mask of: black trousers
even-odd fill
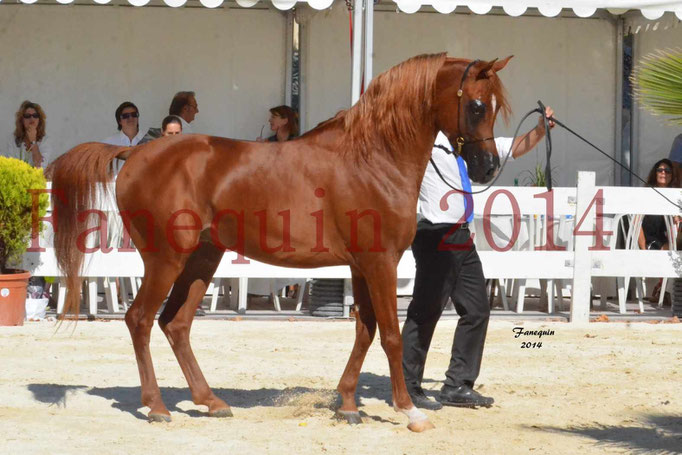
[[[454,336],[450,362],[444,383],[455,388],[464,384],[473,385],[479,373],[490,313],[481,263],[474,245],[464,246],[470,235],[470,230],[464,226],[448,236],[448,232],[454,227],[450,224],[433,224],[421,221],[411,248],[416,259],[416,273],[413,298],[408,308],[407,317],[402,331],[403,351],[403,367],[408,390],[421,386],[426,358],[436,325],[450,297],[460,317]]]

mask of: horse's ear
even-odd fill
[[[485,65],[480,71],[477,78],[480,79],[493,77],[492,76],[496,73],[504,68],[513,56],[512,54],[506,58],[502,60],[495,59],[491,61],[486,63]]]
[[[511,55],[506,58],[502,60],[495,60],[493,65],[492,67],[492,71],[496,73],[505,68],[508,63],[513,57],[513,55]]]

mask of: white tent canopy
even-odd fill
[[[440,13],[448,14],[454,11],[457,6],[466,6],[473,12],[477,14],[485,14],[491,11],[493,7],[501,7],[505,13],[511,16],[519,16],[523,14],[530,8],[537,8],[542,15],[548,17],[557,16],[564,9],[571,9],[578,17],[588,17],[593,15],[597,9],[606,9],[613,14],[622,14],[632,9],[639,9],[645,17],[652,20],[659,18],[666,12],[675,12],[678,18],[682,19],[682,2],[668,2],[656,0],[394,0],[402,12],[414,13],[422,6],[431,6]]]
[[[485,14],[491,11],[493,7],[501,7],[505,13],[511,16],[519,16],[523,14],[530,8],[535,8],[543,15],[549,17],[557,16],[563,9],[572,10],[578,17],[588,17],[594,14],[597,9],[605,9],[614,14],[622,14],[630,10],[640,10],[645,18],[652,20],[658,19],[666,12],[674,12],[678,18],[682,21],[682,1],[638,0],[393,0],[401,11],[408,13],[413,13],[417,11],[423,6],[430,6],[441,13],[448,14],[454,11],[458,6],[467,8],[475,14]],[[261,0],[261,3],[271,3],[280,10],[287,10],[292,8],[298,3],[306,3],[311,7],[318,10],[325,9],[331,6],[334,0]],[[198,0],[206,8],[216,8],[223,5],[224,0]],[[165,4],[171,7],[181,7],[188,4],[188,0],[162,0]],[[240,7],[251,7],[258,4],[260,0],[235,0]],[[151,0],[127,0],[132,6],[146,6]],[[113,0],[91,0],[99,4],[108,4]],[[75,0],[54,0],[62,4],[70,4]],[[19,0],[23,3],[30,4],[38,2],[38,0]]]

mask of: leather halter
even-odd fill
[[[463,95],[463,85],[472,66],[480,62],[481,61],[477,59],[470,62],[466,67],[463,73],[457,93],[458,133],[455,143],[455,151],[449,150],[448,148],[438,145],[435,147],[441,148],[449,153],[453,153],[457,156],[461,155],[462,150],[464,145],[488,141],[489,140],[494,140],[494,137],[489,137],[484,139],[472,140],[465,140],[462,125],[461,99]]]

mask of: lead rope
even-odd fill
[[[648,185],[648,183],[628,167],[623,164],[610,156],[605,152],[601,149],[571,129],[563,123],[556,119],[557,118],[552,117],[551,120],[596,150],[626,170],[634,176],[640,181],[646,185]],[[648,186],[650,188],[667,201],[682,211],[682,206],[672,201],[653,186]],[[548,164],[549,162],[549,153],[548,155]]]
[[[519,123],[514,133],[512,144],[512,150],[519,131],[523,123],[528,117],[534,113],[539,113],[544,120],[545,130],[546,162],[545,170],[547,190],[552,191],[551,162],[552,147],[551,134],[551,130],[549,127],[550,120],[578,138],[636,177],[638,180],[647,185],[646,181],[628,167],[612,157],[588,140],[554,117],[547,118],[545,114],[545,105],[538,99],[539,107],[526,113]],[[445,180],[445,179],[431,157],[430,161],[442,181],[450,188],[458,192],[466,194],[478,194],[488,190],[494,184],[501,174],[508,160],[511,151],[505,158],[499,172],[491,182],[481,190],[470,192],[466,192],[461,189],[456,188]],[[648,186],[661,197],[682,211],[682,206],[674,202],[654,187]],[[449,154],[454,154],[453,150],[438,144],[434,146],[445,151]]]
[[[456,188],[448,182],[445,179],[436,165],[432,157],[429,160],[436,171],[437,174],[446,185],[452,189],[458,192],[471,195],[485,192],[495,183],[501,174],[513,150],[511,150],[506,156],[500,168],[500,170],[492,181],[485,187],[483,189],[471,192],[467,192],[461,189]],[[540,108],[536,108],[526,113],[519,123],[512,138],[512,149],[513,149],[516,138],[523,123],[528,117],[534,113],[539,112],[544,115],[544,110],[540,112]],[[439,144],[437,144],[433,147],[439,148],[445,151],[449,154],[454,154],[454,151],[446,147]],[[550,146],[551,148],[551,141]]]

